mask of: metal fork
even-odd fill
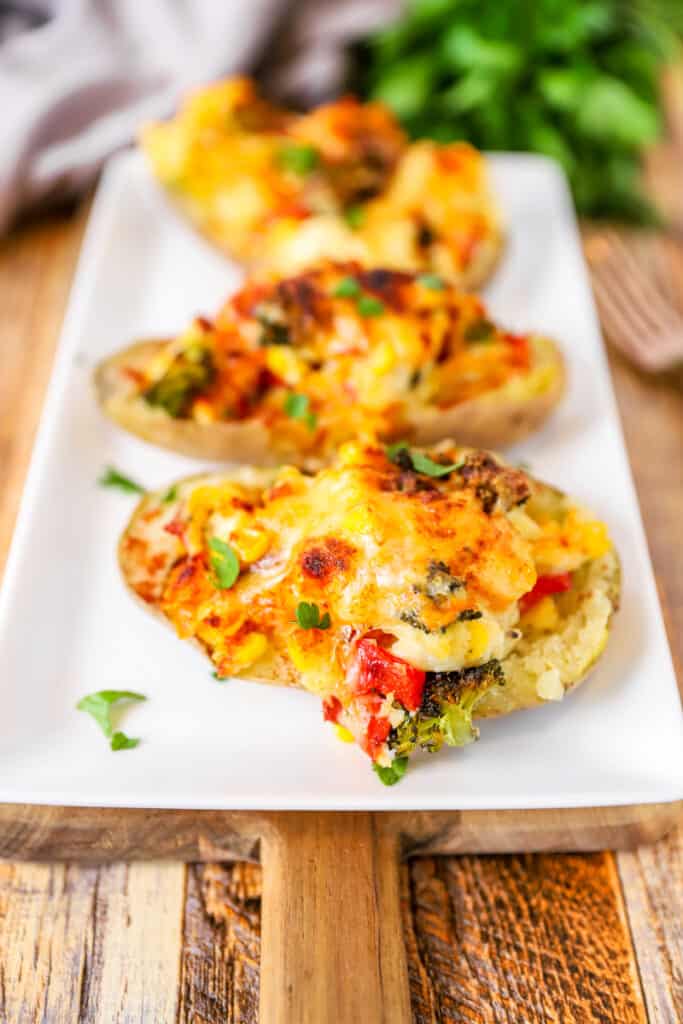
[[[683,362],[683,315],[677,306],[683,299],[682,282],[671,281],[671,274],[662,275],[663,251],[658,251],[656,246],[667,244],[659,238],[649,244],[639,244],[635,235],[626,236],[610,228],[591,230],[584,239],[584,248],[591,272],[593,287],[602,324],[611,342],[640,367],[649,372],[668,371]]]

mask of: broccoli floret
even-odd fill
[[[437,605],[441,603],[451,594],[464,587],[465,582],[451,573],[447,564],[441,561],[431,561],[428,567],[426,583],[424,590],[425,594]]]
[[[151,405],[161,407],[172,417],[181,418],[187,414],[191,403],[196,396],[209,387],[214,377],[215,371],[210,350],[200,345],[192,345],[176,357],[163,376],[144,392],[143,397]]]
[[[275,345],[281,346],[291,344],[290,330],[285,313],[279,305],[272,303],[261,303],[253,313],[263,329],[259,338],[259,345],[263,347]]]
[[[428,673],[419,714],[423,721],[434,721],[438,723],[438,729],[447,745],[458,746],[468,744],[478,738],[479,733],[472,721],[472,715],[478,701],[495,685],[503,685],[505,681],[504,672],[498,660],[493,659],[481,666],[473,667],[456,672],[446,672]]]
[[[421,706],[414,715],[407,716],[399,726],[393,730],[389,737],[389,747],[399,756],[406,756],[418,747],[434,753],[445,743],[451,746],[467,745],[477,739],[479,732],[472,720],[473,713],[478,702],[493,686],[504,685],[505,677],[499,661],[494,659],[481,666],[450,672],[428,672]]]

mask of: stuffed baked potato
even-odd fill
[[[198,229],[230,255],[249,267],[292,274],[325,258],[358,260],[363,265],[434,271],[469,289],[485,280],[500,255],[502,235],[499,216],[489,188],[484,157],[466,143],[443,145],[424,140],[410,145],[388,108],[346,97],[301,116],[272,106],[258,96],[251,80],[239,78],[213,84],[191,95],[173,120],[149,126],[140,139],[156,177]]]
[[[268,465],[286,461],[309,466],[321,465],[340,443],[360,435],[428,444],[452,435],[465,444],[494,448],[511,444],[538,428],[561,397],[564,380],[562,359],[555,344],[542,336],[513,334],[492,324],[479,297],[458,292],[438,276],[330,263],[283,280],[251,281],[227,303],[214,321],[198,318],[183,335],[171,340],[141,342],[106,360],[96,371],[96,388],[103,411],[124,428],[152,443],[196,457]]]
[[[120,541],[120,564],[126,584],[144,604],[205,650],[220,677],[236,676],[307,689],[322,699],[324,718],[334,723],[340,738],[357,742],[370,756],[383,782],[396,782],[413,750],[468,743],[478,735],[472,720],[558,700],[583,679],[603,651],[619,596],[619,562],[604,525],[565,495],[487,453],[445,443],[429,450],[351,442],[342,447],[332,465],[308,476],[291,466],[270,469],[248,467],[189,479],[142,499]]]

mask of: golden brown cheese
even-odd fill
[[[542,390],[548,382],[538,339],[505,331],[491,322],[479,297],[459,292],[436,275],[417,275],[383,269],[364,270],[357,264],[328,264],[290,278],[250,282],[226,303],[214,322],[201,318],[154,356],[147,366],[122,370],[143,399],[177,417],[208,423],[257,418],[271,431],[273,448],[284,453],[295,448],[323,457],[352,436],[409,437],[424,409],[444,410],[493,392],[514,381],[525,382],[531,395]]]
[[[347,664],[356,639],[369,633],[391,637],[392,651],[423,671],[455,670],[502,656],[513,647],[521,597],[533,589],[539,570],[549,570],[550,544],[559,548],[556,572],[565,572],[569,554],[575,568],[610,548],[603,525],[585,519],[573,505],[558,518],[539,523],[534,517],[534,485],[523,472],[503,466],[491,457],[447,447],[434,454],[440,466],[458,465],[448,476],[431,477],[390,460],[382,448],[349,444],[343,448],[335,464],[312,477],[290,467],[262,473],[260,487],[216,476],[182,484],[179,500],[166,508],[159,502],[147,513],[153,528],[176,545],[170,573],[158,591],[144,577],[134,585],[143,598],[157,604],[183,636],[196,636],[207,646],[221,676],[245,671],[271,648],[290,657],[308,688],[345,698]],[[239,560],[240,576],[228,590],[217,587],[212,541],[228,543]],[[331,619],[328,629],[301,629],[296,618],[300,602],[313,604]],[[152,577],[160,546],[151,533],[146,562]],[[140,531],[126,542],[140,545]]]
[[[141,139],[155,173],[204,233],[245,263],[291,273],[324,258],[356,259],[367,265],[383,264],[397,268],[435,270],[460,282],[479,283],[493,264],[500,241],[499,218],[489,191],[484,159],[466,143],[443,145],[427,142],[409,144],[392,114],[383,106],[346,97],[299,117],[265,103],[248,79],[234,79],[212,85],[192,94],[172,121],[148,126]]]
[[[565,496],[485,452],[444,443],[433,450],[355,442],[344,445],[333,464],[315,475],[287,466],[272,470],[248,468],[181,481],[169,491],[144,497],[120,543],[120,561],[127,584],[146,604],[167,618],[181,636],[196,641],[211,658],[219,677],[238,675],[304,687],[322,698],[324,717],[333,723],[341,739],[356,741],[373,761],[382,781],[392,784],[403,774],[411,751],[470,742],[478,736],[471,715],[489,716],[559,698],[582,679],[605,646],[611,616],[619,600],[618,563],[605,528]]]

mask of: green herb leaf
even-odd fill
[[[386,446],[386,454],[390,461],[394,462],[399,451],[409,449],[408,441],[402,440]]]
[[[218,589],[230,589],[237,581],[240,571],[240,564],[237,555],[232,547],[227,543],[215,537],[209,541],[209,547],[213,554],[211,558],[211,565],[215,573],[215,584]]]
[[[304,422],[310,431],[314,431],[317,424],[317,416],[310,408],[310,400],[308,396],[300,393],[291,392],[285,397],[284,411],[290,418]]]
[[[130,739],[123,732],[114,731],[114,725],[112,719],[112,706],[123,701],[146,701],[146,696],[133,691],[121,690],[103,690],[83,697],[76,705],[77,710],[84,711],[91,715],[100,727],[105,736],[110,739],[111,750],[128,749],[138,745],[140,739]]]
[[[223,676],[219,675],[217,670],[214,670],[211,674],[213,679],[220,682],[224,682],[231,678],[230,676]]]
[[[436,462],[418,450],[412,450],[404,440],[388,446],[385,450],[389,460],[405,469],[411,467],[405,463],[409,459],[414,471],[435,478],[446,476],[463,466],[464,461],[446,465]],[[404,451],[405,455],[401,455]]]
[[[161,499],[162,504],[166,504],[171,503],[177,499],[178,491],[177,485],[173,484],[175,485],[171,485]]]
[[[123,749],[131,749],[137,747],[140,741],[140,738],[133,738],[129,737],[124,733],[120,731],[116,731],[111,738],[110,745],[112,750],[115,751]]]
[[[417,282],[425,288],[436,291],[440,291],[445,289],[446,285],[442,277],[436,274],[430,273],[425,273],[417,276]]]
[[[361,205],[353,205],[348,207],[344,210],[342,215],[348,226],[352,228],[352,230],[356,230],[363,226],[366,218],[366,209]]]
[[[417,451],[411,451],[411,457],[415,471],[428,476],[437,478],[446,476],[458,469],[464,464],[462,460],[456,463],[445,465],[436,462],[421,452]]]
[[[319,155],[317,151],[313,146],[307,145],[288,145],[279,150],[277,157],[279,165],[286,170],[299,175],[305,175],[310,173],[318,166],[319,160]]]
[[[97,480],[98,484],[105,487],[117,488],[127,493],[146,494],[145,488],[119,472],[113,466],[108,466]]]
[[[361,287],[357,279],[352,276],[346,276],[340,280],[332,291],[333,297],[356,298],[361,294]]]
[[[300,602],[297,607],[295,612],[297,624],[304,629],[318,628],[319,629],[326,629],[330,627],[331,621],[329,614],[326,612],[321,618],[319,609],[316,603]]]
[[[382,302],[373,296],[367,295],[361,295],[357,301],[357,309],[361,316],[366,317],[372,317],[380,315],[384,313],[385,308]]]
[[[382,783],[387,786],[395,785],[405,774],[408,763],[408,757],[396,757],[390,766],[382,766],[374,762],[372,767]]]
[[[469,324],[465,329],[463,335],[465,342],[474,343],[484,342],[490,340],[495,331],[495,325],[490,321],[486,319],[480,319]]]

